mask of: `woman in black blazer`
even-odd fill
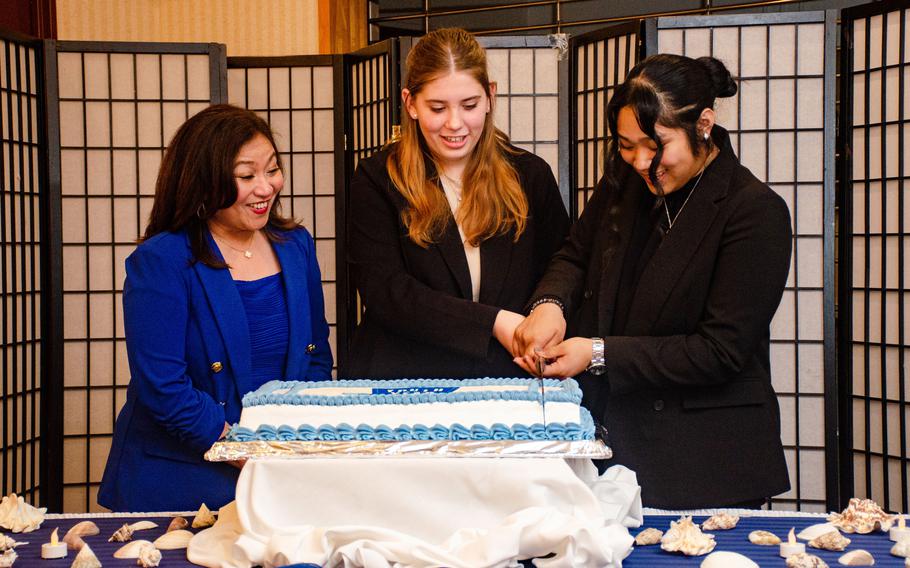
[[[736,160],[726,131],[714,123],[714,98],[735,95],[736,86],[723,64],[714,59],[661,55],[646,59],[634,68],[606,107],[611,140],[608,149],[606,175],[533,295],[534,309],[515,334],[526,368],[535,368],[537,356],[544,358],[546,376],[580,376],[586,405],[607,430],[615,461],[636,470],[645,505],[671,509],[722,506],[755,506],[790,487],[781,443],[779,409],[770,378],[769,325],[780,301],[789,270],[792,237],[788,209],[784,201]],[[563,341],[567,320],[570,339]]]
[[[488,78],[485,53],[474,37],[460,29],[440,29],[425,35],[408,54],[401,138],[359,164],[351,186],[348,234],[349,266],[365,309],[355,333],[347,375],[356,378],[525,376],[510,350],[514,329],[523,319],[521,312],[549,260],[567,235],[569,221],[551,170],[541,158],[510,145],[508,138],[493,125],[495,86]]]

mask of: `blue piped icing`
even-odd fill
[[[515,424],[510,427],[500,423],[490,426],[474,425],[469,428],[460,424],[454,424],[448,427],[438,424],[432,426],[420,425],[401,425],[394,428],[384,425],[372,427],[363,423],[355,427],[348,424],[311,426],[303,425],[296,428],[286,425],[277,426],[261,425],[254,430],[234,424],[226,438],[233,442],[266,441],[343,441],[347,440],[372,441],[449,440],[544,440],[577,441],[594,439],[594,425],[590,412],[582,407],[580,411],[580,423],[549,423],[545,425],[538,423],[529,425]]]

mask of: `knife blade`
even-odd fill
[[[538,349],[534,349],[537,356],[536,364],[540,392],[540,398],[542,409],[543,426],[546,427],[546,411],[545,394],[543,374],[546,364],[544,357],[541,356]]]

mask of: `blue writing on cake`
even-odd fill
[[[371,388],[372,394],[398,395],[411,394],[422,394],[426,393],[441,394],[445,394],[455,392],[459,387],[448,387],[416,386],[413,387],[385,388]]]

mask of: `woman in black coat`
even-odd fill
[[[485,53],[473,36],[460,29],[442,29],[426,34],[408,54],[406,86],[402,92],[405,111],[400,139],[360,164],[351,185],[348,237],[349,267],[365,309],[354,336],[347,376],[358,378],[525,376],[510,352],[515,327],[524,319],[521,313],[545,267],[568,233],[568,218],[550,168],[541,158],[516,148],[492,125],[495,85],[488,79]]]
[[[645,505],[671,509],[722,506],[759,506],[763,500],[790,488],[780,437],[779,407],[770,380],[769,326],[782,295],[789,269],[792,236],[788,209],[784,201],[738,162],[725,130],[714,123],[714,97],[734,95],[737,87],[722,62],[661,54],[638,64],[607,105],[610,141],[606,176],[534,293],[532,313],[516,331],[516,348],[524,354],[524,365],[531,370],[543,356],[546,376],[580,376],[586,405],[607,430],[615,461],[636,470]],[[563,341],[567,320],[570,339]]]

